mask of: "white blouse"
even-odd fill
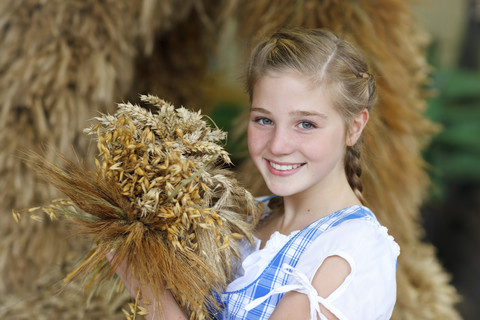
[[[285,271],[292,274],[290,282],[286,286],[274,289],[270,295],[292,291],[296,291],[306,294],[310,300],[311,314],[311,319],[317,319],[317,313],[320,314],[319,303],[335,315],[339,320],[350,319],[361,320],[390,319],[396,299],[396,264],[400,249],[398,245],[388,233],[386,228],[373,221],[356,219],[347,221],[326,231],[311,243],[301,257],[296,267],[285,266]],[[242,255],[243,261],[236,274],[236,278],[227,286],[227,291],[235,291],[243,288],[258,278],[263,271],[276,254],[297,231],[293,231],[290,235],[285,235],[275,232],[267,242],[264,248],[260,250],[260,240],[255,238],[255,248],[244,242]],[[351,272],[340,286],[325,299],[319,296],[315,289],[311,284],[315,273],[326,258],[335,255],[343,258],[350,264]],[[326,318],[320,315],[321,320]],[[259,305],[263,301],[257,301]]]

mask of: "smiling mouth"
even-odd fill
[[[273,161],[268,161],[268,162],[272,168],[273,168],[280,171],[286,171],[295,169],[300,167],[304,164],[294,164],[282,165],[277,163],[271,162]]]

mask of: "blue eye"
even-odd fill
[[[261,117],[260,118],[256,118],[255,121],[256,122],[260,124],[261,125],[272,125],[273,123],[273,121],[267,118]]]
[[[308,129],[306,130],[316,128],[316,126],[312,123],[307,121],[303,121],[298,124],[298,125],[299,128],[304,129]]]

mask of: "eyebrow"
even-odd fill
[[[296,110],[288,113],[292,116],[312,116],[321,118],[326,119],[327,117],[327,115],[320,113],[308,111],[298,110]],[[272,113],[268,110],[263,108],[257,107],[252,107],[251,110],[252,111],[269,114],[271,114]]]
[[[266,109],[257,107],[252,107],[251,106],[250,111],[253,111],[263,113],[269,113],[271,112]]]
[[[307,111],[297,110],[289,113],[290,115],[297,116],[313,116],[322,118],[326,119],[327,117],[328,116],[322,113],[314,112]]]

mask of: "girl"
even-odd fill
[[[263,199],[268,208],[257,229],[256,248],[245,247],[242,265],[238,269],[238,274],[221,298],[224,307],[220,319],[390,319],[396,297],[396,264],[399,248],[364,203],[360,178],[361,135],[369,117],[369,111],[376,102],[376,90],[374,78],[369,72],[364,59],[352,45],[325,30],[286,29],[278,32],[260,43],[253,51],[247,70],[247,87],[251,103],[248,140],[250,154],[271,192],[277,196]],[[167,291],[163,302],[165,319],[185,317]],[[134,293],[135,286],[119,268],[118,272]],[[155,311],[151,312],[150,317],[155,320]]]

